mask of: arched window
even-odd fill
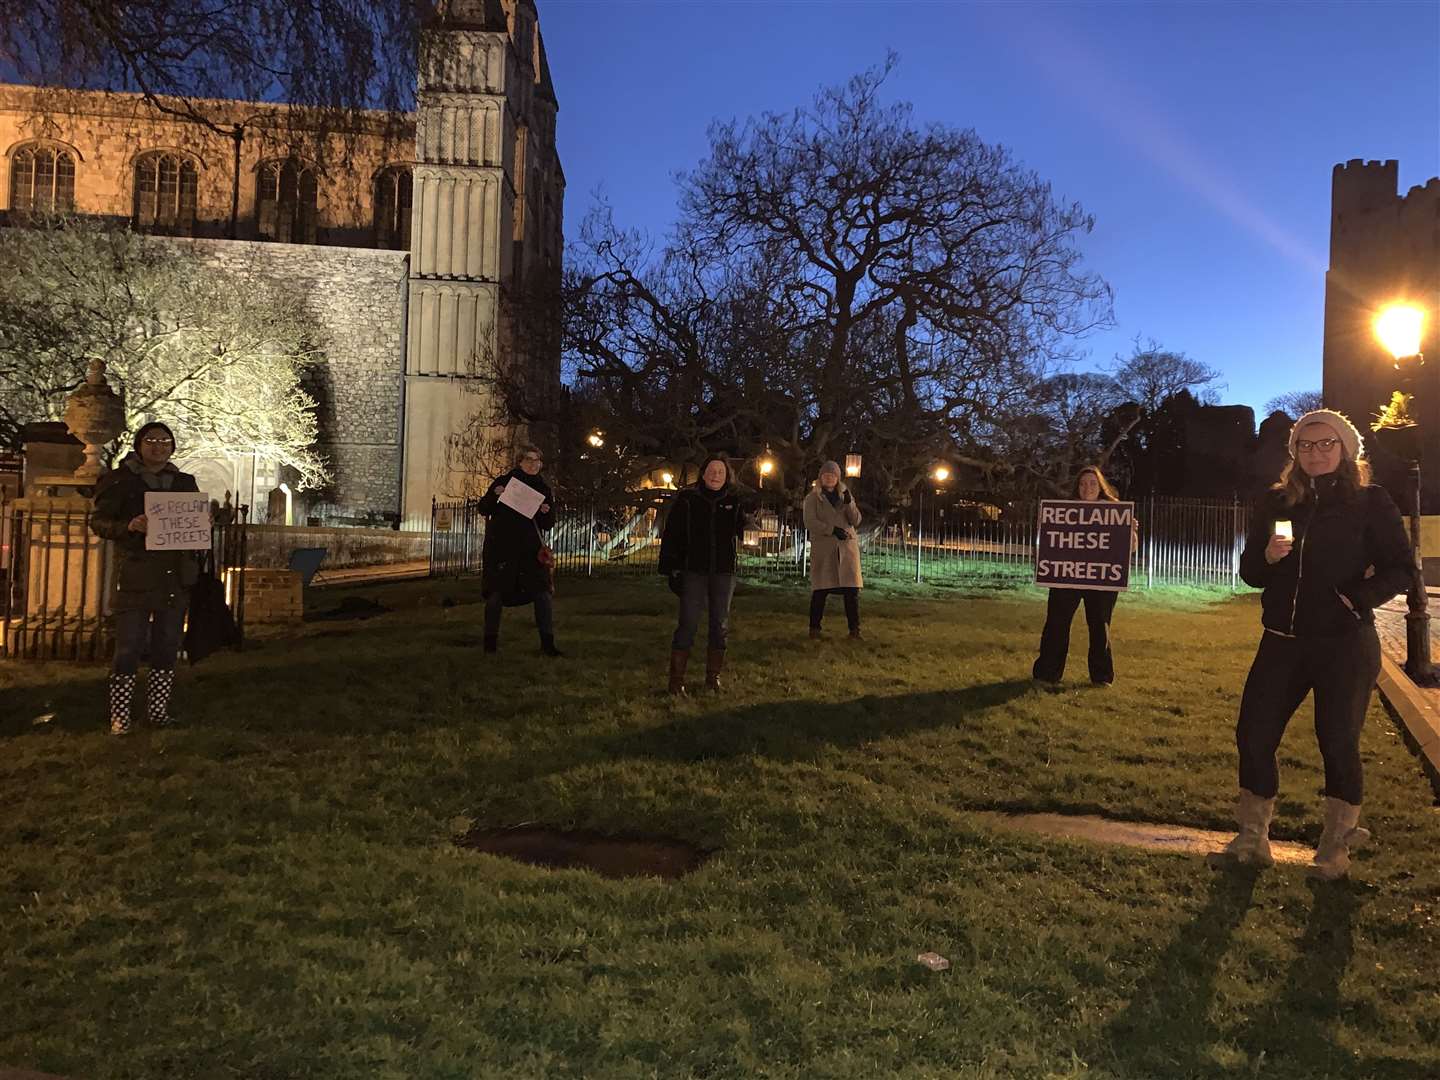
[[[198,185],[198,170],[194,161],[185,156],[164,152],[151,152],[140,156],[135,162],[134,193],[134,226],[137,230],[176,235],[193,235],[196,216]]]
[[[293,158],[268,160],[258,167],[256,231],[261,239],[293,243],[316,244],[318,212],[318,185],[313,167]]]
[[[412,199],[412,170],[407,166],[391,166],[380,171],[376,176],[374,195],[374,226],[376,247],[406,250],[410,248]]]
[[[74,211],[75,160],[70,152],[62,148],[44,145],[27,145],[15,151],[11,159],[10,208],[15,211],[29,212]]]

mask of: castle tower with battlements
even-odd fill
[[[1440,177],[1398,193],[1398,162],[1353,160],[1333,167],[1330,249],[1324,308],[1323,385],[1324,404],[1347,414],[1366,436],[1375,414],[1401,386],[1391,358],[1373,334],[1375,313],[1389,304],[1402,301],[1417,305],[1427,312],[1422,349],[1428,360],[1412,388],[1424,441],[1423,504],[1433,514],[1440,506]],[[1376,455],[1377,478],[1398,493],[1396,464]]]

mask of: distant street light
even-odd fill
[[[662,481],[665,486],[672,486],[674,479],[673,474],[667,471],[668,472],[662,472]]]
[[[760,478],[759,487],[763,488],[764,478],[774,472],[775,462],[768,456],[769,452],[767,446],[766,455],[758,464],[758,470]]]
[[[591,433],[588,437],[588,441],[591,446],[597,448],[603,447],[604,443],[603,437],[603,433],[597,431]]]
[[[916,582],[921,584],[922,578],[921,558],[923,535],[923,495],[926,484],[922,479],[917,502],[917,514],[916,537],[917,544],[916,561]],[[929,478],[938,483],[943,483],[950,477],[950,471],[944,464],[935,466],[929,473]]]
[[[1410,534],[1412,553],[1411,583],[1407,595],[1405,671],[1412,682],[1419,686],[1435,686],[1438,680],[1430,657],[1430,632],[1427,594],[1424,580],[1420,533],[1421,491],[1419,430],[1411,414],[1411,424],[1376,428],[1383,444],[1386,430],[1398,431],[1410,428],[1405,439],[1395,441],[1407,464],[1407,484],[1411,501]],[[1411,305],[1398,304],[1387,307],[1377,316],[1374,326],[1376,335],[1391,354],[1404,387],[1411,388],[1424,362],[1421,347],[1424,311]],[[1396,394],[1403,415],[1406,394]]]

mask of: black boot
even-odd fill
[[[553,635],[549,634],[543,634],[540,636],[541,644],[541,651],[546,657],[558,658],[565,656],[556,646]]]

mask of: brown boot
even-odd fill
[[[690,654],[689,650],[672,650],[670,657],[668,692],[672,695],[683,696],[686,692],[684,680]]]
[[[707,649],[706,676],[706,688],[712,691],[722,690],[720,676],[724,665],[725,649]]]

